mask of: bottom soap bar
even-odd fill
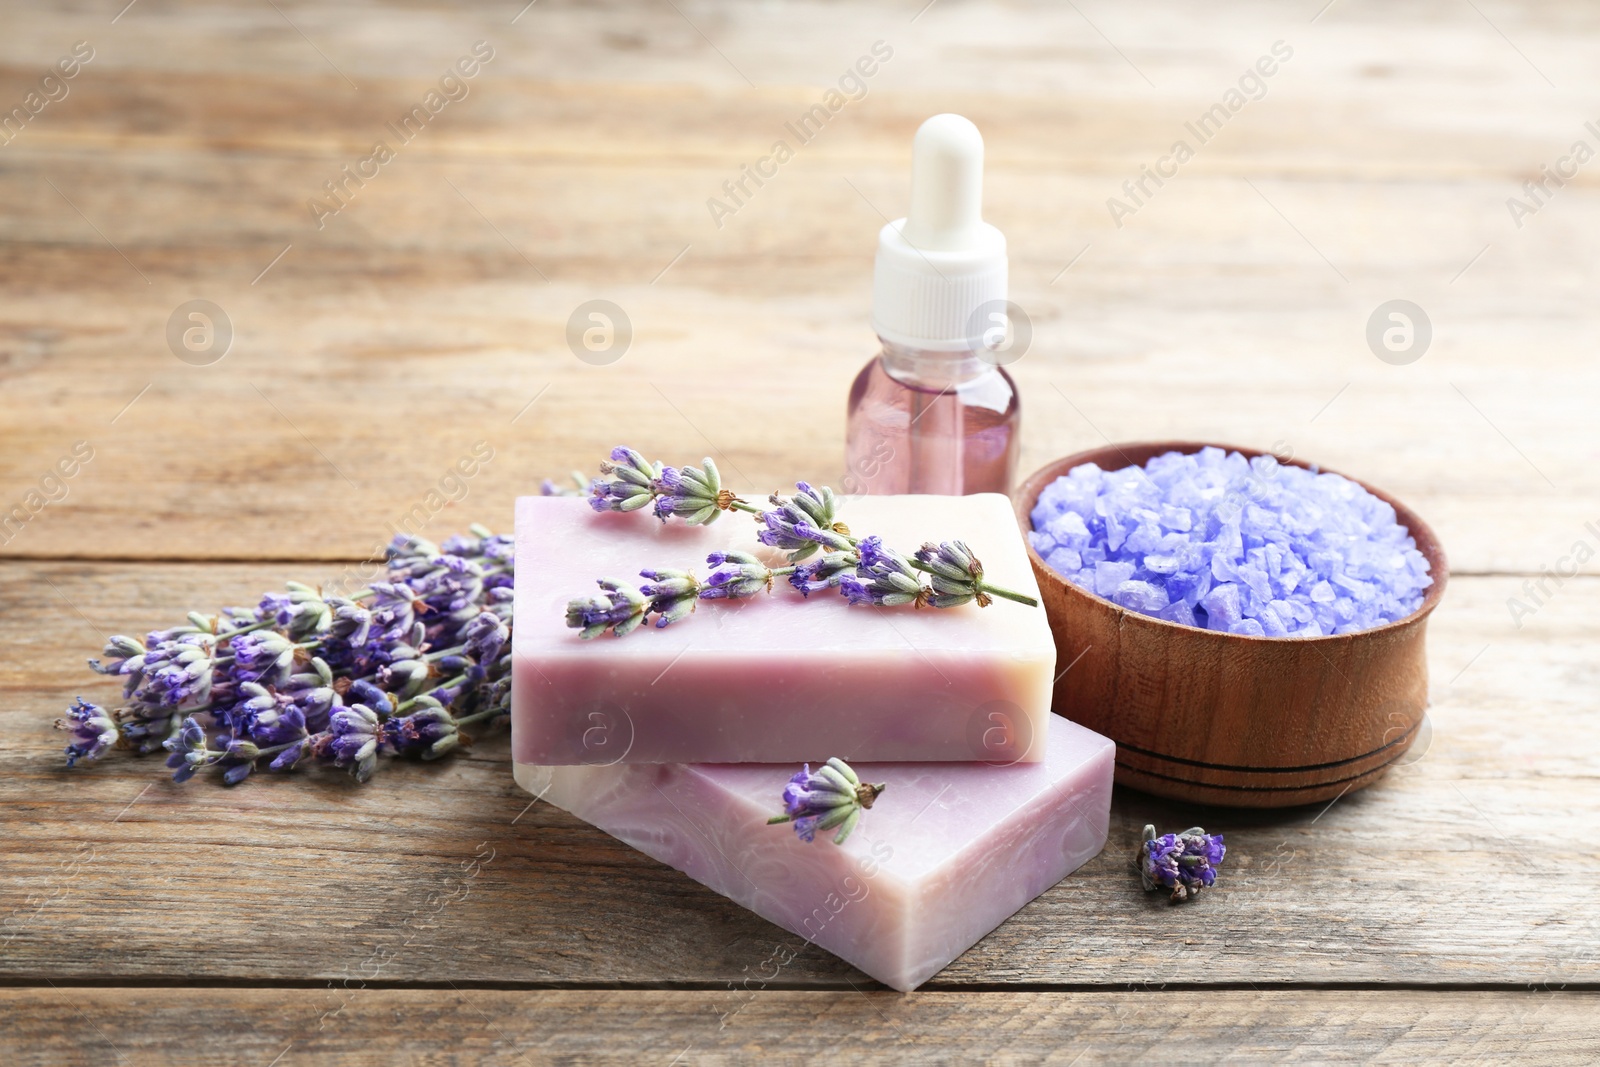
[[[1114,753],[1111,740],[1066,720],[1050,717],[1044,761],[997,767],[981,763],[853,763],[862,780],[888,786],[842,847],[827,833],[806,844],[789,824],[767,825],[766,818],[782,812],[781,792],[797,764],[630,764],[548,767],[516,763],[517,784],[847,961],[888,986],[907,992],[927,980],[1020,908],[1101,851],[1107,839]]]

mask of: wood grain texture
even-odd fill
[[[68,771],[49,723],[74,694],[112,699],[116,689],[78,666],[106,631],[141,631],[172,620],[164,605],[244,602],[305,566],[13,563],[0,565],[0,646],[13,652],[0,665],[0,806],[6,816],[7,862],[0,872],[0,976],[35,983],[49,979],[506,981],[553,985],[726,983],[758,969],[777,946],[804,947],[756,916],[514,787],[503,734],[441,764],[388,764],[363,788],[339,773],[263,777],[233,791],[202,780],[174,786],[155,758],[119,757]],[[1400,985],[1600,982],[1600,912],[1592,902],[1600,858],[1575,846],[1600,819],[1600,741],[1588,725],[1600,671],[1595,579],[1582,579],[1516,630],[1504,611],[1517,579],[1456,577],[1431,627],[1432,731],[1411,750],[1417,758],[1370,788],[1332,803],[1277,812],[1221,811],[1118,792],[1108,851],[1021,911],[941,973],[931,987],[1164,984],[1205,982],[1358,982]],[[1140,892],[1127,860],[1145,822],[1178,829],[1198,823],[1227,835],[1229,854],[1219,889],[1180,909]],[[868,982],[837,959],[807,948],[774,985],[800,988]]]
[[[851,1064],[1117,1064],[1168,1060],[1179,1048],[1184,1063],[1311,1063],[1341,1061],[1454,1065],[1528,1060],[1551,1065],[1588,1065],[1600,1055],[1600,993],[1265,991],[998,993],[777,992],[723,988],[691,991],[509,991],[489,989],[208,990],[198,996],[166,989],[0,989],[0,1010],[19,1024],[0,1032],[0,1055],[16,1067],[165,1064],[232,1065],[241,1063],[382,1065],[678,1063],[716,1067],[754,1062],[796,1064],[847,1056]]]
[[[914,23],[898,6],[793,2],[759,8],[537,5],[523,16],[415,5],[373,21],[361,7],[289,5],[279,12],[240,0],[201,6],[141,4],[111,27],[85,9],[8,9],[0,99],[17,97],[72,39],[93,37],[99,52],[66,97],[0,150],[0,285],[0,510],[17,503],[75,440],[93,441],[97,459],[0,552],[17,557],[337,558],[366,554],[477,439],[492,443],[497,459],[427,529],[509,520],[511,499],[548,473],[588,467],[621,435],[675,458],[714,454],[737,482],[755,489],[841,477],[844,392],[873,346],[866,324],[874,230],[905,206],[909,134],[929,111],[954,106],[976,118],[989,140],[988,213],[1011,237],[1014,296],[1036,324],[1033,348],[1015,367],[1025,396],[1023,470],[1110,439],[1185,437],[1279,447],[1358,475],[1402,497],[1434,525],[1462,571],[1531,570],[1556,562],[1600,515],[1600,438],[1585,429],[1600,383],[1588,353],[1600,331],[1588,301],[1600,264],[1584,234],[1600,219],[1600,188],[1587,170],[1518,230],[1503,202],[1583,129],[1582,79],[1597,55],[1590,12],[1573,2],[1520,11],[1502,29],[1561,87],[1553,90],[1471,7],[1418,3],[1304,13],[1260,2],[1218,13],[1177,4],[1083,13],[1046,4],[931,10]],[[498,49],[471,89],[319,230],[305,204],[480,37]],[[878,38],[897,48],[869,89],[719,229],[705,203]],[[1268,87],[1120,229],[1105,206],[1279,38],[1296,50]],[[220,303],[236,326],[233,350],[214,366],[190,367],[169,354],[163,332],[175,307],[198,296]],[[1435,324],[1432,350],[1410,367],[1380,363],[1362,339],[1368,314],[1395,295],[1421,302]],[[598,296],[626,308],[636,339],[620,363],[588,367],[567,350],[564,325],[580,302]],[[784,368],[783,400],[755,419],[726,417],[718,384]]]

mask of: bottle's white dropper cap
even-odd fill
[[[941,114],[924,121],[914,139],[909,217],[886,224],[880,232],[875,267],[873,310],[873,328],[884,341],[911,347],[952,352],[973,349],[973,317],[983,305],[1007,298],[1006,241],[998,229],[982,220],[983,138],[973,123],[957,114]]]

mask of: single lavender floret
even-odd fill
[[[683,618],[695,610],[699,597],[704,595],[701,584],[693,574],[684,570],[662,568],[654,570],[642,570],[640,574],[651,581],[640,587],[640,592],[651,600],[650,608],[657,616],[655,624],[659,629]]]
[[[1232,633],[1271,637],[1311,637],[1362,630],[1396,621],[1417,610],[1431,581],[1428,562],[1389,505],[1347,478],[1277,462],[1271,455],[1253,459],[1211,447],[1194,454],[1166,453],[1143,465],[1107,472],[1092,464],[1082,464],[1044,489],[1031,515],[1030,544],[1051,568],[1076,584],[1121,606],[1170,621]]]
[[[604,593],[575,599],[568,603],[566,618],[567,627],[581,629],[580,637],[586,640],[596,637],[610,629],[614,636],[625,636],[642,623],[651,606],[650,600],[639,589],[612,579],[602,579],[597,582]]]
[[[824,486],[819,490],[804,482],[797,482],[795,494],[787,498],[775,493],[768,498],[774,509],[759,514],[758,519],[766,528],[758,532],[757,537],[761,544],[789,551],[789,563],[797,563],[808,558],[821,547],[836,551],[847,551],[852,548],[847,529],[836,518],[836,500],[830,488]]]
[[[707,563],[715,568],[698,594],[701,599],[743,599],[771,589],[774,576],[772,570],[753,555],[737,551],[715,551],[707,555]]]
[[[916,559],[932,569],[931,581],[933,592],[930,602],[937,608],[955,607],[975,600],[981,606],[989,606],[991,598],[981,587],[984,571],[981,563],[963,542],[951,541],[938,544],[926,543],[914,554]]]
[[[722,488],[718,470],[710,457],[704,457],[702,469],[687,465],[681,468],[663,467],[655,482],[656,491],[660,494],[654,502],[654,514],[664,522],[676,515],[690,525],[705,525],[716,519],[735,499],[734,494]]]
[[[830,551],[820,556],[798,564],[789,576],[789,583],[804,596],[808,597],[811,593],[838,586],[842,580],[859,563],[859,555],[849,551]]]
[[[337,710],[331,717],[329,730],[317,739],[311,754],[321,761],[348,768],[357,781],[365,782],[375,770],[379,742],[380,720],[376,713],[364,706],[358,704]]]
[[[1201,827],[1193,827],[1179,834],[1156,835],[1154,825],[1145,825],[1142,843],[1134,859],[1146,893],[1160,888],[1171,891],[1170,902],[1181,903],[1215,884],[1217,870],[1227,853],[1222,835],[1208,835]]]
[[[862,540],[857,547],[859,561],[855,576],[843,576],[839,583],[841,591],[852,603],[879,606],[895,606],[911,603],[921,606],[932,595],[921,583],[918,573],[910,567],[904,557],[884,547],[880,537],[871,536]]]
[[[650,504],[657,494],[656,483],[661,471],[659,465],[654,466],[635,450],[619,446],[610,453],[610,462],[603,462],[600,467],[601,474],[613,476],[608,480],[596,477],[590,484],[589,505],[597,512],[613,511],[626,512],[637,510]]]
[[[114,720],[101,708],[78,697],[63,718],[56,720],[56,729],[72,731],[72,739],[65,749],[68,766],[74,766],[78,759],[91,760],[97,759],[114,745],[119,737],[119,730]]]
[[[844,761],[835,757],[830,759],[813,773],[808,763],[788,781],[782,795],[785,813],[768,819],[769,826],[793,821],[796,835],[808,843],[813,841],[817,832],[840,828],[833,840],[836,845],[842,845],[858,824],[863,811],[872,807],[886,785],[863,783],[855,771]]]

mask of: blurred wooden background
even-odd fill
[[[1600,8],[1575,0],[1311,0],[1228,4],[1069,2],[480,3],[110,2],[0,5],[0,116],[23,107],[0,142],[0,521],[22,509],[0,536],[1,1047],[12,1062],[509,1061],[722,1062],[833,1050],[857,1060],[1487,1058],[1595,1059],[1600,937],[1595,849],[1600,546],[1599,313],[1600,158],[1535,199],[1523,189],[1600,129]],[[1012,369],[1024,393],[1024,470],[1106,440],[1185,437],[1286,450],[1384,486],[1429,518],[1452,556],[1453,586],[1433,623],[1434,732],[1415,763],[1324,811],[1208,813],[1119,793],[1111,848],[909,997],[892,996],[814,949],[763,989],[734,987],[788,935],[514,789],[499,740],[442,767],[393,767],[359,791],[334,778],[172,787],[154,762],[121,758],[67,773],[49,723],[74,695],[112,696],[80,663],[111,632],[137,632],[298,579],[333,579],[420,506],[434,538],[478,521],[508,527],[513,498],[627,440],[669,459],[713,455],[741,488],[841,477],[844,393],[875,345],[867,324],[875,230],[906,209],[910,135],[925,116],[948,109],[974,119],[988,143],[986,213],[1010,238],[1013,298],[1033,321],[1033,346]],[[1145,820],[1228,833],[1223,889],[1177,911],[1140,897],[1124,856]],[[719,228],[706,205],[881,40],[891,51],[866,88]],[[1391,366],[1365,342],[1369,315],[1394,298],[1423,307],[1433,340],[1418,360]],[[616,363],[584,363],[566,341],[574,309],[600,298],[624,309],[634,338]],[[168,321],[193,299],[221,307],[234,335],[226,356],[174,355]],[[1293,53],[1207,144],[1185,131],[1277,42]],[[482,40],[494,55],[408,144],[388,131]],[[1118,227],[1106,203],[1183,138],[1196,155]],[[395,152],[320,229],[306,203],[383,140]],[[484,440],[495,456],[453,501],[430,500],[450,466]],[[94,54],[69,81],[41,81],[82,40]],[[82,440],[94,457],[61,482],[45,477]],[[498,857],[468,884],[459,871],[481,841]]]

